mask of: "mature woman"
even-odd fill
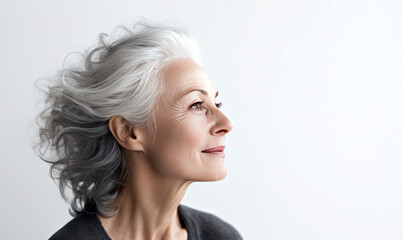
[[[65,190],[70,187],[72,194],[70,213],[74,218],[54,234],[51,239],[242,239],[240,234],[233,226],[214,215],[180,204],[189,185],[198,181],[217,181],[226,177],[227,171],[224,161],[225,135],[232,130],[232,123],[220,110],[221,103],[214,102],[218,94],[212,85],[206,73],[198,64],[198,46],[184,31],[176,28],[143,22],[136,24],[133,29],[124,28],[123,34],[111,40],[101,33],[98,46],[86,54],[82,65],[66,68],[53,77],[47,89],[46,108],[38,117],[40,139],[39,146],[41,159],[51,164],[50,170],[52,178],[59,180],[59,186],[62,196],[68,201]]]

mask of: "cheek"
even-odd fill
[[[164,145],[164,148],[168,148],[174,150],[179,154],[180,154],[179,150],[184,151],[189,150],[187,151],[194,150],[201,150],[203,143],[203,139],[205,135],[205,128],[202,122],[198,121],[192,121],[183,121],[179,124],[175,124],[166,126],[159,134],[159,139],[160,145]]]
[[[185,171],[189,171],[200,156],[200,154],[206,144],[206,133],[209,133],[206,129],[206,124],[203,120],[203,116],[197,115],[199,116],[193,116],[179,120],[177,119],[166,124],[160,125],[157,131],[156,141],[152,151],[153,155],[150,160],[155,163],[157,168],[161,171],[167,173],[177,173]]]
[[[170,109],[171,110],[165,116],[161,122],[159,130],[160,139],[162,144],[167,145],[175,149],[182,148],[188,149],[195,148],[201,148],[203,141],[203,137],[206,133],[206,128],[207,124],[205,116],[202,112],[191,112],[186,109],[185,105],[178,105]]]

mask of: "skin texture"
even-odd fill
[[[177,59],[166,66],[162,73],[166,89],[163,94],[158,100],[156,106],[157,111],[156,116],[156,140],[152,143],[147,127],[134,127],[118,115],[112,117],[109,121],[109,127],[115,138],[122,147],[127,162],[128,174],[124,187],[120,190],[117,200],[113,205],[120,207],[119,213],[110,218],[104,218],[98,215],[101,222],[111,239],[187,239],[187,231],[180,223],[177,208],[190,184],[197,181],[216,181],[224,179],[228,173],[224,161],[224,157],[201,152],[206,149],[218,146],[225,146],[225,136],[233,127],[229,119],[217,108],[215,100],[216,92],[204,70],[190,59]],[[202,89],[208,92],[208,97],[197,91],[188,92],[194,89]],[[204,100],[203,104],[191,105]]]

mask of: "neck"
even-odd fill
[[[118,197],[113,206],[119,206],[119,211],[113,217],[105,218],[98,216],[102,224],[109,236],[113,239],[180,239],[186,231],[180,222],[179,214],[177,209],[184,196],[187,189],[192,182],[160,175],[156,173],[147,159],[141,154],[131,152],[124,154],[127,162],[128,173],[124,186],[120,189]]]

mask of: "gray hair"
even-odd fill
[[[46,94],[45,109],[38,114],[36,121],[39,127],[39,139],[35,146],[39,151],[39,157],[50,165],[50,176],[54,181],[58,180],[59,189],[63,199],[70,202],[71,207],[68,212],[74,217],[83,212],[97,213],[104,217],[114,216],[119,208],[107,206],[116,200],[120,188],[124,183],[127,175],[127,171],[124,157],[121,147],[109,130],[108,121],[114,115],[120,115],[129,123],[135,126],[149,126],[151,136],[154,142],[156,102],[165,89],[161,76],[161,71],[165,65],[178,58],[188,58],[198,63],[198,45],[182,30],[176,27],[153,24],[144,21],[136,23],[132,29],[121,26],[117,28],[121,34],[113,39],[103,32],[99,36],[99,41],[97,45],[84,53],[82,62],[72,67],[65,67],[53,76],[46,79],[50,83],[45,90],[41,90]],[[68,198],[65,191],[69,187],[73,193],[72,200]],[[54,155],[47,156],[47,152]]]

